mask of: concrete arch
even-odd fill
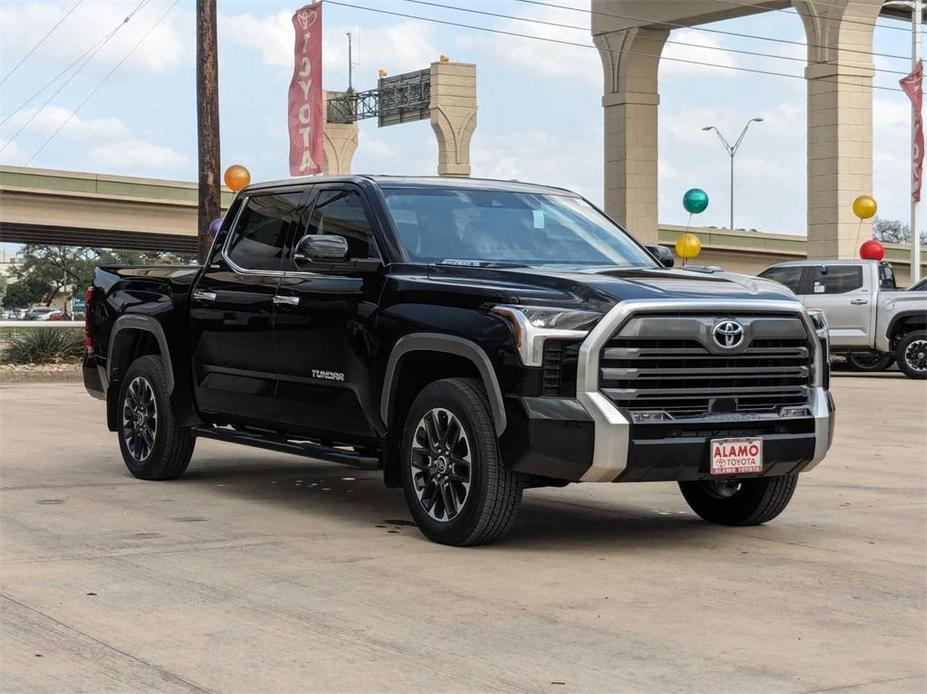
[[[881,0],[747,0],[734,4],[717,0],[668,0],[660,3],[637,0],[592,0],[592,35],[602,57],[604,84],[603,92],[605,173],[604,192],[606,211],[646,243],[657,242],[658,207],[657,115],[659,102],[658,69],[662,48],[671,28],[696,25],[793,6],[800,13],[808,43],[806,78],[808,86],[807,163],[808,197],[807,229],[809,257],[854,257],[857,237],[870,233],[868,225],[861,230],[850,209],[854,197],[872,190],[872,43],[874,23],[881,9]]]

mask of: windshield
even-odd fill
[[[653,267],[656,262],[618,227],[580,198],[563,195],[544,195],[497,191],[450,189],[385,188],[383,192],[406,254],[414,261],[480,265],[487,263],[527,265]]]

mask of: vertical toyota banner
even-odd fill
[[[292,19],[295,32],[295,67],[288,94],[288,121],[290,144],[289,167],[291,176],[303,176],[321,173],[324,157],[323,132],[324,126],[322,84],[322,4],[321,0],[298,9]]]
[[[914,116],[914,128],[912,134],[912,158],[914,166],[912,168],[912,202],[919,202],[921,198],[922,178],[924,155],[924,137],[922,117],[923,84],[923,62],[919,60],[912,73],[900,80],[901,87],[912,103],[912,109]]]

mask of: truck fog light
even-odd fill
[[[632,413],[632,418],[635,423],[646,423],[667,421],[666,413],[662,411],[643,411],[641,412],[636,412]]]

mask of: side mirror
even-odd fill
[[[674,267],[675,261],[672,251],[664,246],[658,245],[649,245],[645,248],[665,267],[670,268]]]
[[[338,235],[306,235],[301,238],[296,247],[295,260],[299,262],[335,262],[344,261],[347,257],[349,249],[346,239]]]

